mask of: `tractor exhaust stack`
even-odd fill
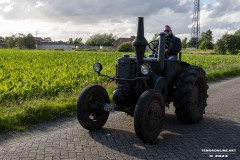
[[[137,58],[137,76],[141,76],[140,67],[143,62],[144,55],[145,53],[146,47],[148,44],[148,43],[144,36],[144,18],[142,17],[138,17],[138,22],[137,35],[133,42],[133,46],[135,47],[135,54]]]

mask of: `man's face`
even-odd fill
[[[168,36],[173,33],[172,32],[171,28],[167,27],[166,26],[164,31],[167,35],[165,36]]]

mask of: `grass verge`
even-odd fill
[[[0,134],[6,133],[12,131],[22,131],[24,130],[31,125],[38,124],[43,122],[50,121],[70,116],[75,115],[75,111],[78,95],[79,97],[81,90],[84,88],[78,88],[72,94],[68,95],[60,95],[59,97],[50,99],[40,99],[28,101],[26,101],[21,104],[11,104],[13,105],[6,108],[7,107],[0,107]],[[112,82],[113,83],[108,83],[102,84],[106,89],[110,96],[111,97],[114,89],[116,88],[116,84]]]

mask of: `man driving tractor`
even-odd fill
[[[177,60],[177,56],[178,54],[181,50],[181,40],[177,37],[174,36],[172,32],[171,28],[168,24],[167,26],[166,24],[164,32],[166,33],[166,39],[165,44],[166,42],[165,55],[166,59],[173,60]]]

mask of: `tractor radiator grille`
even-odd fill
[[[127,55],[123,55],[125,56],[118,59],[117,70],[117,77],[120,78],[126,78],[131,79],[135,78],[136,72],[136,58],[130,57]]]

